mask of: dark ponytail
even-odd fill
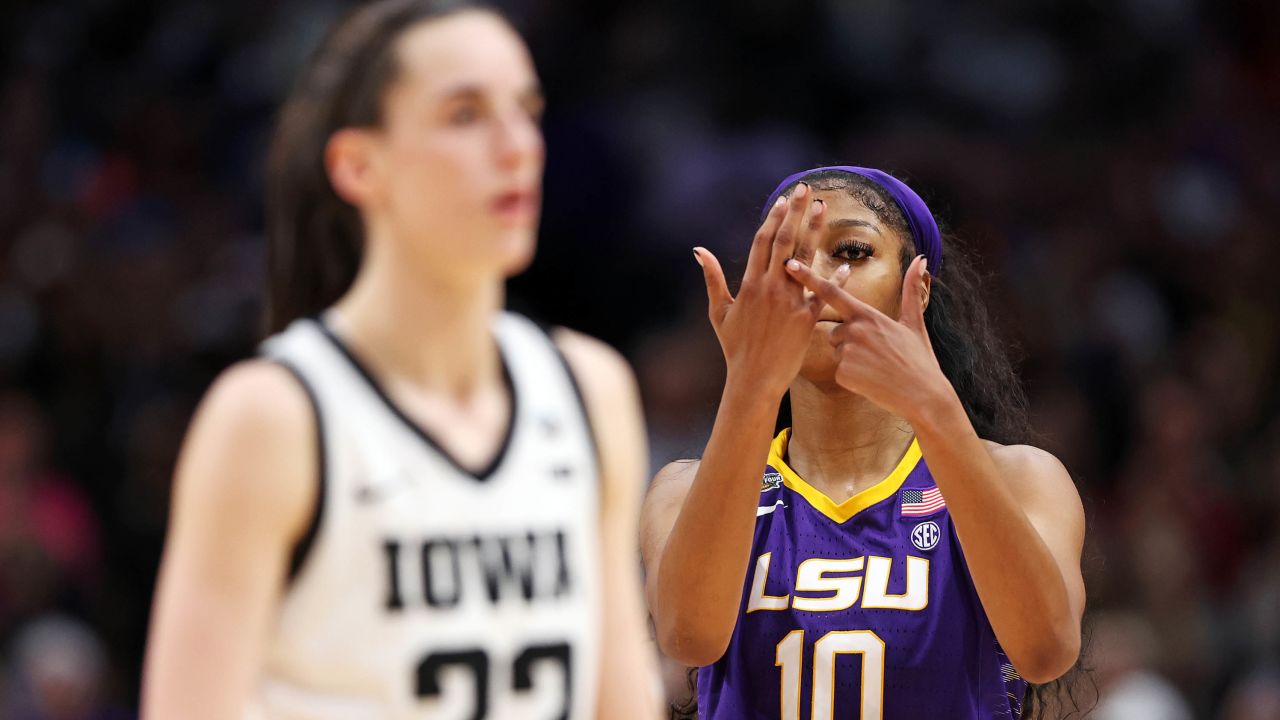
[[[945,272],[933,280],[925,320],[932,346],[943,371],[955,389],[979,437],[1007,445],[1033,442],[1036,436],[1030,424],[1027,396],[1004,345],[993,327],[982,296],[983,278],[958,238],[944,234]],[[1024,720],[1066,719],[1083,716],[1088,709],[1087,698],[1091,685],[1096,695],[1092,671],[1084,665],[1083,651],[1078,663],[1063,677],[1042,685],[1029,684],[1022,700],[1020,717]],[[904,274],[915,254],[909,246],[902,260]],[[1087,631],[1082,641],[1082,648],[1088,648]]]
[[[266,325],[269,333],[278,332],[296,318],[315,314],[333,304],[353,283],[363,252],[363,225],[357,209],[336,195],[324,163],[325,148],[333,133],[346,127],[375,127],[382,122],[382,99],[397,73],[396,40],[406,30],[420,22],[483,6],[464,0],[378,0],[354,9],[330,30],[306,66],[281,109],[269,152],[266,176],[266,219],[268,286]]]
[[[1005,345],[998,336],[992,324],[981,294],[982,278],[957,238],[944,234],[945,272],[932,280],[929,303],[925,313],[925,323],[935,355],[944,374],[952,384],[979,437],[1006,445],[1028,443],[1033,435],[1029,419],[1028,400]],[[904,273],[914,255],[914,251],[909,247],[903,262]]]

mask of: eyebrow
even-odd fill
[[[440,94],[440,98],[446,100],[461,98],[483,98],[486,94],[486,88],[478,83],[462,83],[446,89]],[[546,100],[541,84],[534,82],[522,89],[518,94],[522,102],[532,100]]]
[[[878,234],[882,234],[878,226],[873,223],[861,219],[845,218],[833,219],[828,223],[828,227],[832,229],[849,228],[857,227],[858,228],[867,228],[873,230]]]

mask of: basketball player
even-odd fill
[[[158,587],[144,681],[144,716],[151,718],[650,718],[658,715],[655,665],[647,646],[634,539],[646,451],[634,382],[626,362],[598,341],[563,330],[550,337],[528,320],[502,311],[504,279],[528,266],[533,252],[543,163],[540,89],[526,46],[505,20],[489,10],[430,0],[382,0],[358,8],[329,33],[283,108],[270,157],[268,211],[272,330],[259,358],[236,365],[219,377],[196,414],[177,468],[171,525]]]
[[[662,652],[700,670],[697,677],[699,714],[705,718],[847,718],[904,720],[1019,717],[1027,682],[1044,683],[1064,673],[1078,656],[1084,593],[1079,564],[1085,522],[1079,497],[1065,468],[1050,454],[1016,442],[1027,434],[1025,400],[977,302],[975,277],[955,247],[945,247],[928,207],[904,184],[881,171],[839,166],[789,176],[774,192],[752,246],[738,297],[730,296],[718,260],[705,249],[694,250],[705,274],[711,320],[727,360],[727,381],[711,438],[700,461],[675,462],[658,473],[645,504],[642,525],[648,599]],[[793,425],[771,439],[779,405],[788,389]]]

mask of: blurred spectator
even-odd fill
[[[1094,619],[1092,657],[1099,685],[1099,701],[1091,716],[1097,720],[1191,720],[1194,716],[1190,707],[1170,682],[1155,671],[1152,662],[1158,654],[1156,636],[1150,625],[1135,614],[1116,612],[1097,615]]]
[[[6,717],[15,720],[104,720],[110,716],[102,696],[107,661],[101,642],[87,626],[80,622],[63,616],[42,616],[22,628],[14,641],[12,654],[14,665],[9,691],[0,703]]]
[[[1280,720],[1280,672],[1273,666],[1242,677],[1229,689],[1219,720]]]
[[[66,591],[77,594],[82,602],[93,588],[101,572],[96,521],[78,486],[68,478],[47,468],[44,461],[47,447],[46,428],[41,410],[31,399],[17,393],[0,394],[0,637],[12,629],[15,623],[68,599],[59,596]]]

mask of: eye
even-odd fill
[[[457,126],[463,126],[472,124],[480,119],[481,115],[480,109],[476,104],[468,103],[457,107],[449,113],[449,124]]]
[[[850,261],[862,260],[870,257],[874,255],[874,249],[870,244],[860,241],[840,241],[832,252],[832,257],[839,258]]]

